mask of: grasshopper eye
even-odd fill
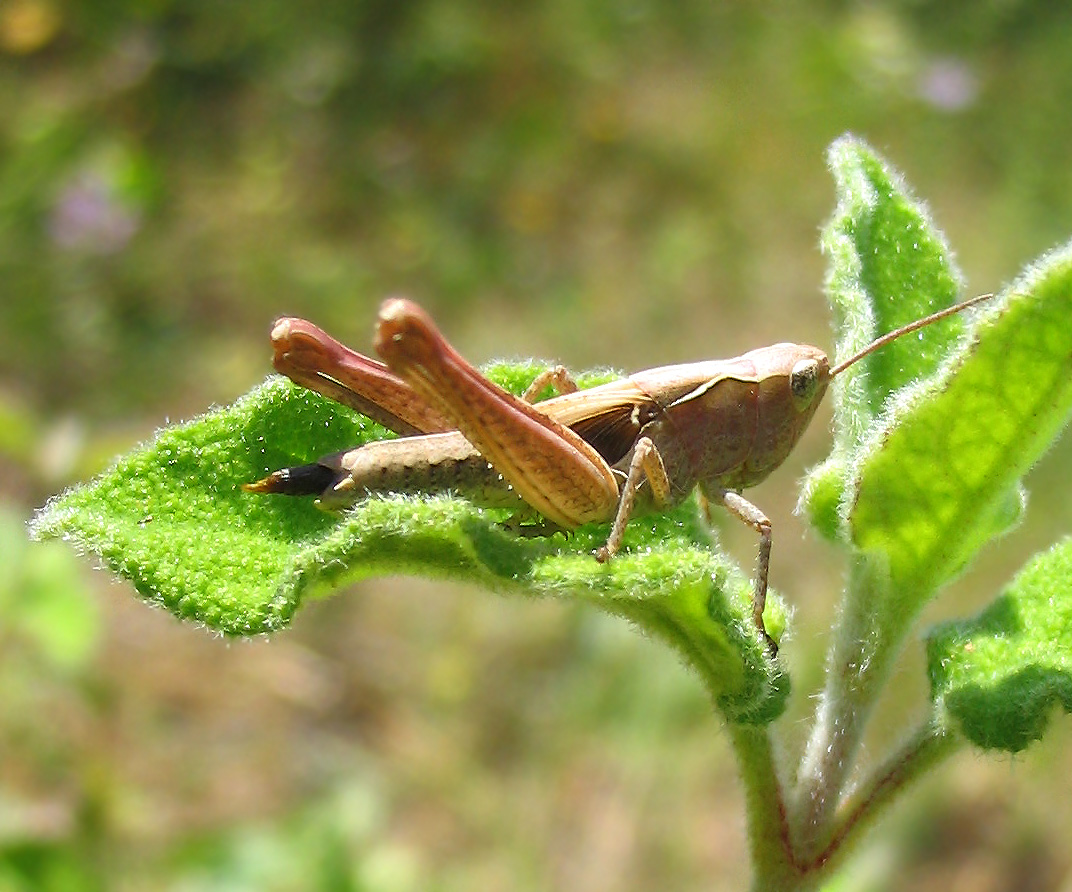
[[[814,398],[817,391],[819,380],[819,364],[814,358],[798,361],[793,367],[790,374],[790,387],[794,402],[799,408],[805,408],[809,406]]]

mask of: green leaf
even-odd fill
[[[837,357],[843,359],[856,354],[879,336],[955,302],[961,286],[961,277],[952,260],[952,253],[923,204],[912,195],[898,173],[864,143],[852,137],[842,137],[831,146],[827,158],[836,181],[838,204],[822,235],[822,247],[829,260],[825,286],[838,331]],[[853,455],[894,392],[917,379],[932,374],[956,341],[964,321],[955,315],[887,345],[848,368],[839,377],[834,388],[835,416],[834,452],[826,462],[809,473],[800,502],[818,530],[832,540],[842,532],[847,509],[844,500]]]
[[[911,614],[1008,520],[1020,478],[1051,444],[1072,411],[1072,323],[1072,243],[1044,258],[1000,297],[972,333],[972,341],[938,377],[901,393],[882,427],[876,431],[858,466],[858,485],[850,522],[854,544],[862,551],[882,557],[900,613]]]
[[[827,155],[836,183],[839,204],[823,235],[823,248],[831,256],[826,285],[829,299],[839,320],[838,356],[854,355],[878,335],[910,323],[956,301],[963,282],[951,251],[923,203],[913,196],[901,176],[866,144],[849,136],[833,143]],[[854,408],[868,419],[880,414],[889,395],[915,380],[932,373],[955,343],[964,324],[960,316],[951,316],[918,332],[916,336],[896,340],[861,361],[845,374],[863,379],[862,393],[855,395],[849,387],[847,396],[863,396],[863,402]]]
[[[1018,752],[1043,735],[1055,704],[1072,711],[1072,560],[1072,541],[1066,540],[1032,560],[993,604],[977,617],[940,626],[929,633],[927,651],[932,694],[946,722],[953,722],[969,740],[981,747]]]
[[[37,651],[60,671],[78,671],[91,659],[99,642],[101,625],[94,601],[73,555],[57,543],[49,543],[49,547],[32,546],[26,541],[24,520],[8,507],[0,504],[0,554],[4,554],[4,573],[0,581],[0,625],[8,636],[16,634],[33,643]]]
[[[248,494],[240,486],[276,468],[305,463],[321,455],[387,436],[377,424],[277,377],[228,407],[159,433],[154,441],[124,457],[102,477],[52,500],[31,525],[36,537],[62,537],[101,557],[109,568],[133,582],[140,594],[177,614],[234,635],[256,634],[284,627],[305,597],[332,591],[345,583],[375,575],[406,573],[474,582],[500,593],[580,599],[631,621],[672,644],[699,673],[730,721],[767,722],[781,712],[788,689],[787,679],[767,657],[749,622],[751,584],[729,561],[715,552],[691,502],[670,513],[635,519],[627,529],[624,553],[602,566],[589,553],[607,537],[607,525],[583,527],[569,538],[529,539],[512,537],[497,525],[507,513],[481,509],[460,498],[416,495],[366,499],[340,517],[324,514],[307,499]],[[489,376],[517,392],[540,370],[530,364],[489,368]],[[767,626],[777,636],[784,626],[785,614],[776,598],[769,602]],[[585,387],[608,377],[606,373],[581,379]]]

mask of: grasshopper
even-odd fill
[[[771,521],[740,492],[762,481],[785,460],[812,418],[832,378],[892,340],[991,297],[988,293],[953,305],[882,336],[848,359],[832,366],[822,349],[783,342],[733,358],[654,368],[586,390],[579,390],[561,366],[541,374],[521,398],[490,382],[448,343],[425,311],[408,299],[390,298],[381,305],[374,345],[382,363],[351,350],[308,321],[286,316],[275,321],[271,334],[275,368],[296,382],[359,411],[400,435],[398,439],[375,442],[321,458],[310,464],[278,470],[243,488],[252,492],[318,496],[317,505],[328,510],[341,509],[374,493],[454,491],[485,507],[522,507],[515,519],[537,514],[543,522],[518,528],[543,534],[596,522],[611,522],[608,538],[593,555],[603,563],[618,552],[631,517],[675,506],[697,488],[705,515],[715,501],[756,531],[760,538],[752,605],[752,622],[773,656],[778,648],[763,624],[772,540]],[[552,383],[561,395],[533,404],[535,396]]]

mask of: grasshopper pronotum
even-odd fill
[[[593,554],[605,562],[619,550],[630,517],[675,506],[699,486],[704,511],[715,500],[761,536],[752,605],[753,624],[773,654],[778,649],[763,624],[771,544],[771,521],[740,492],[762,481],[785,460],[807,426],[832,379],[855,362],[894,339],[992,296],[981,294],[881,336],[852,357],[832,367],[825,353],[813,346],[783,343],[750,351],[737,358],[655,368],[587,390],[578,390],[561,367],[542,374],[523,397],[513,396],[484,377],[445,340],[425,311],[409,300],[389,299],[381,306],[374,346],[387,365],[352,351],[308,321],[287,317],[277,319],[272,330],[275,368],[299,383],[361,412],[402,436],[326,456],[311,464],[279,470],[244,488],[253,492],[319,496],[318,504],[327,509],[343,508],[373,493],[455,491],[486,507],[527,507],[545,520],[537,531],[570,530],[589,522],[612,522],[606,542]],[[552,381],[562,394],[534,405],[530,400]]]

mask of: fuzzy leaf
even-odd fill
[[[852,137],[842,137],[831,146],[827,158],[835,178],[839,203],[823,234],[823,248],[830,257],[826,286],[828,296],[839,322],[839,358],[856,353],[877,336],[911,322],[956,301],[961,289],[961,274],[952,261],[952,252],[923,204],[913,196],[899,174],[864,143]],[[846,398],[860,400],[853,406],[865,427],[882,411],[889,395],[915,380],[933,373],[956,341],[963,326],[962,317],[952,316],[883,347],[845,372],[846,380],[860,378],[858,390],[846,385]],[[856,424],[845,424],[846,431],[852,431]]]
[[[977,617],[940,626],[930,632],[927,649],[932,695],[947,721],[953,721],[967,738],[981,747],[1018,752],[1043,734],[1055,705],[1072,711],[1072,541],[1066,539],[1048,552],[1035,557],[993,604]]]
[[[330,592],[345,583],[375,575],[408,573],[473,582],[502,593],[577,598],[631,621],[672,644],[699,673],[729,721],[767,722],[782,711],[789,680],[767,658],[748,621],[751,584],[733,564],[713,550],[691,502],[668,514],[637,519],[628,526],[624,553],[602,566],[589,553],[607,537],[606,524],[581,528],[571,538],[520,539],[496,525],[506,514],[478,508],[460,498],[417,496],[366,499],[340,518],[322,513],[307,499],[251,495],[239,486],[268,472],[386,435],[375,423],[277,377],[229,407],[159,433],[154,441],[123,458],[102,476],[51,501],[36,517],[30,531],[39,538],[62,537],[101,557],[109,568],[133,582],[140,594],[179,615],[236,636],[283,628],[306,596]],[[487,373],[514,391],[521,391],[539,369],[533,365],[495,367]],[[784,613],[776,599],[769,601],[768,627],[776,637],[784,627]]]
[[[923,204],[912,195],[898,173],[864,143],[852,137],[842,137],[831,146],[827,158],[836,181],[838,204],[822,235],[822,247],[829,260],[825,288],[836,322],[839,360],[855,354],[879,336],[954,303],[961,287],[961,276],[952,259],[952,253]],[[964,321],[955,315],[881,348],[841,373],[834,388],[835,414],[835,450],[827,461],[809,473],[800,501],[816,529],[833,540],[842,532],[846,506],[844,502],[851,457],[881,413],[890,395],[916,379],[932,374],[957,340]]]
[[[877,432],[858,467],[858,488],[851,518],[852,539],[859,550],[883,556],[900,613],[912,614],[935,588],[956,572],[1007,519],[1020,478],[1051,444],[1072,411],[1072,323],[1072,249],[1071,245],[1044,258],[1002,296],[974,331],[971,346],[956,357],[940,377],[901,394],[884,427]]]

